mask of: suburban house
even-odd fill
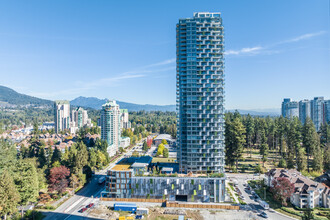
[[[301,173],[294,169],[270,169],[265,175],[265,184],[270,187],[272,187],[272,181],[277,178],[282,177],[288,178],[290,182],[294,184],[295,189],[293,194],[290,198],[290,202],[294,205],[300,208],[307,208],[324,207],[329,208],[330,204],[330,188],[325,185],[325,184],[314,181],[302,175]]]

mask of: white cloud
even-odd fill
[[[30,93],[30,94],[38,97],[47,98],[51,99],[52,98],[60,96],[64,96],[71,95],[69,96],[78,95],[83,91],[87,91],[91,90],[95,88],[102,87],[118,86],[123,81],[133,79],[142,78],[147,76],[147,74],[153,73],[162,72],[175,69],[175,66],[171,66],[162,68],[160,68],[161,66],[165,66],[174,62],[175,62],[175,59],[170,59],[160,62],[156,63],[145,66],[137,69],[116,74],[110,74],[113,76],[104,78],[88,81],[79,81],[73,82],[73,88],[58,91],[54,92],[41,93],[35,92],[37,93]],[[157,70],[151,67],[159,67]]]
[[[326,31],[319,31],[319,32],[304,34],[297,37],[275,43],[271,45],[262,46],[248,47],[237,50],[229,50],[224,53],[227,55],[254,55],[262,53],[265,54],[271,54],[278,53],[278,51],[274,50],[268,50],[276,46],[283,44],[287,44],[297,42],[304,40],[307,40],[314,37],[319,36],[326,33]]]
[[[326,31],[321,31],[314,33],[310,33],[299,36],[285,41],[279,42],[282,43],[286,43],[297,42],[302,40],[306,40],[312,38],[326,33]]]
[[[244,48],[243,48],[239,50],[229,50],[224,53],[227,55],[233,55],[250,54],[256,54],[260,52],[260,51],[264,49],[263,47],[257,46],[258,47]]]
[[[177,58],[171,58],[173,59],[168,59],[161,62],[156,63],[145,66],[142,68],[148,68],[157,66],[161,66],[170,64],[175,63],[176,59]]]

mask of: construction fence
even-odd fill
[[[147,199],[127,198],[100,198],[101,201],[108,201],[127,202],[136,202],[155,203],[165,203],[166,208],[167,207],[182,208],[197,208],[214,209],[218,209],[235,210],[239,210],[240,208],[241,207],[232,205],[212,204],[195,204],[185,203],[169,202],[165,200],[161,199]]]

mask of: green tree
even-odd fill
[[[45,150],[46,149],[42,146],[39,151],[38,153],[38,157],[39,167],[41,168],[45,166],[47,162],[46,154]]]
[[[46,149],[47,161],[46,163],[48,167],[51,167],[52,163],[53,150],[51,146],[48,146],[47,151]]]
[[[261,131],[261,138],[260,153],[261,157],[262,156],[263,165],[264,167],[264,163],[268,160],[269,148],[267,143],[267,139],[264,131]]]
[[[251,154],[252,142],[254,131],[254,121],[251,115],[249,113],[244,122],[246,123],[244,123],[246,130],[246,143],[247,147],[250,151],[250,157],[252,156]]]
[[[230,165],[234,163],[232,162],[236,162],[236,169],[238,169],[238,161],[241,157],[244,149],[245,137],[245,128],[242,123],[240,117],[235,117],[231,123],[227,118],[226,123],[225,141],[226,145],[226,155]]]
[[[321,148],[319,144],[318,144],[314,150],[313,156],[312,167],[314,171],[322,171],[323,169],[323,157]]]
[[[281,158],[279,162],[278,167],[283,168],[287,168],[287,164],[285,159],[283,158]]]
[[[314,219],[314,217],[313,210],[311,209],[307,209],[306,211],[305,209],[303,216],[302,215],[302,220],[310,220]]]
[[[148,146],[146,141],[144,141],[143,146],[143,150],[146,151],[148,150]]]
[[[161,143],[164,145],[168,145],[168,142],[164,139],[162,139]]]
[[[82,172],[82,168],[88,164],[88,153],[86,145],[82,142],[81,141],[76,144],[76,145],[78,153],[76,155],[75,168],[76,168],[75,172]]]
[[[318,136],[316,132],[315,127],[311,119],[307,117],[304,124],[302,133],[303,139],[302,144],[303,142],[303,147],[305,148],[307,156],[307,164],[308,172],[310,171],[309,167],[310,161],[310,159],[313,153],[315,148],[317,147],[318,141]]]
[[[303,148],[299,148],[297,156],[297,167],[298,171],[302,171],[306,170],[307,166],[307,163],[305,153],[305,149]]]
[[[165,148],[164,143],[163,145],[162,143],[158,145],[158,147],[157,151],[156,156],[163,155],[163,152]]]
[[[164,148],[163,152],[163,156],[166,158],[170,157],[169,156],[169,152],[168,148]]]
[[[36,119],[33,124],[33,135],[37,136],[37,134],[38,136],[40,132],[39,131],[38,126],[38,122]]]
[[[35,166],[36,162],[31,159],[25,159],[23,160],[18,160],[16,163],[14,173],[14,181],[17,189],[20,195],[21,200],[20,204],[25,205],[29,202],[34,202],[37,200],[39,189],[39,183],[37,170]]]
[[[15,213],[17,209],[18,204],[20,200],[20,196],[17,190],[12,177],[8,172],[7,170],[4,170],[2,174],[0,176],[0,216],[4,216],[6,220],[6,216]]]
[[[51,158],[51,164],[55,163],[56,161],[61,162],[61,156],[62,154],[60,150],[59,150],[57,146],[55,146],[55,148]]]
[[[103,152],[98,150],[97,153],[98,168],[102,168],[105,164],[106,166],[107,160],[107,159]]]
[[[296,164],[295,162],[295,158],[296,158],[298,153],[301,146],[301,132],[300,132],[302,128],[301,125],[301,123],[297,117],[292,118],[294,119],[290,119],[289,124],[289,128],[287,131],[287,144],[288,150],[287,154],[288,168],[294,168]]]
[[[3,139],[0,139],[0,171],[3,169],[7,168],[8,169],[13,166],[14,166],[14,163],[17,159],[17,152],[15,146],[11,143],[10,142]]]
[[[89,151],[89,166],[92,167],[96,167],[97,161],[98,160],[96,150],[93,148],[92,147]]]
[[[328,143],[324,150],[324,160],[323,158],[324,164],[324,169],[326,170],[330,170],[330,144]]]
[[[323,147],[325,147],[329,142],[330,144],[330,124],[324,123],[321,125],[320,132],[320,142]]]

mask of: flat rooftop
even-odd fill
[[[114,166],[111,170],[116,171],[128,171],[131,169],[129,169],[131,165],[129,164],[118,164]]]

